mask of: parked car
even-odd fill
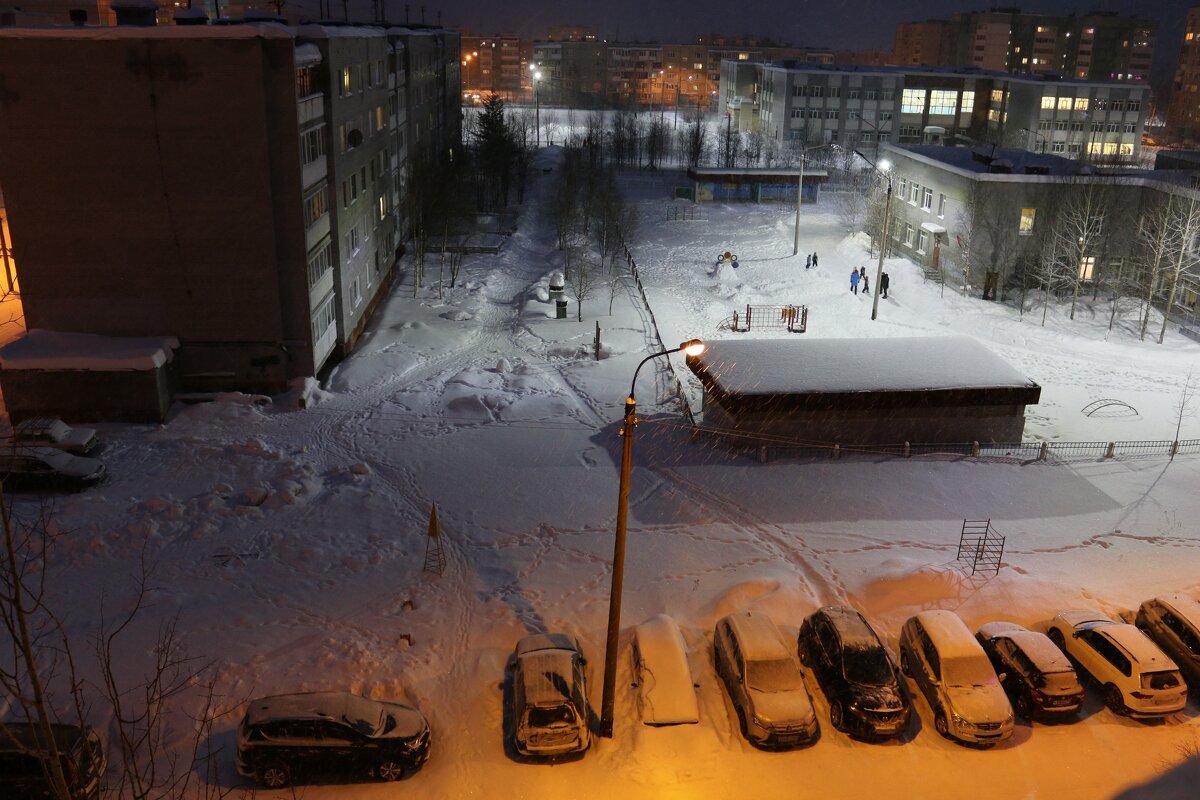
[[[1187,688],[1175,663],[1168,657],[1141,631],[1133,625],[1117,622],[1097,612],[1088,610],[1069,610],[1056,615],[1049,624],[1048,635],[1055,644],[1066,653],[1101,687],[1106,706],[1115,713],[1149,717],[1164,716],[1181,710],[1186,704]]]
[[[59,489],[80,490],[99,483],[105,476],[106,472],[103,463],[93,458],[73,455],[64,451],[42,447],[23,447],[19,448],[0,448],[0,479],[6,489]]]
[[[1077,715],[1083,704],[1085,692],[1069,659],[1046,635],[1010,622],[992,622],[981,626],[976,634],[1013,706],[1022,717],[1032,721],[1036,715],[1045,718],[1061,718]]]
[[[764,748],[782,748],[800,745],[812,741],[818,733],[818,724],[812,704],[797,658],[770,617],[761,612],[746,611],[732,614],[721,619],[716,625],[714,640],[714,659],[717,673],[721,678],[738,715],[741,732],[751,744]]]
[[[1150,636],[1155,642],[1179,667],[1188,685],[1194,689],[1200,689],[1200,603],[1190,597],[1182,595],[1171,595],[1156,598],[1144,602],[1137,612],[1135,624]]]
[[[52,789],[47,776],[49,755],[41,757],[35,754],[46,749],[40,744],[46,741],[40,729],[29,723],[12,721],[0,723],[0,796],[6,800],[30,800],[53,797]],[[77,800],[99,798],[104,788],[107,763],[103,746],[96,734],[90,727],[65,724],[53,724],[52,731],[63,773],[71,797]]]
[[[635,627],[631,653],[634,679],[643,723],[649,725],[693,724],[699,722],[699,711],[693,678],[688,658],[687,644],[676,622],[669,615],[659,614]]]
[[[529,756],[552,757],[586,751],[590,744],[584,654],[576,636],[564,633],[549,633],[528,636],[520,640],[516,646],[512,676],[512,701],[513,740],[517,752]]]
[[[418,710],[408,705],[369,699],[346,692],[330,691],[269,696],[251,701],[237,733],[237,770],[242,776],[254,777],[271,790],[317,777],[345,775],[373,776],[392,782],[419,768],[428,759],[431,735],[428,723]]]
[[[798,650],[802,663],[810,669],[829,702],[831,723],[835,729],[865,737],[888,737],[902,735],[910,722],[911,702],[894,664],[875,632],[860,613],[850,608],[827,605],[803,620],[798,637]]]
[[[82,427],[71,427],[60,419],[52,417],[38,417],[21,421],[14,426],[9,438],[9,444],[16,447],[39,446],[62,450],[78,455],[85,455],[94,449],[98,443],[97,433],[95,429]]]
[[[982,648],[956,614],[943,610],[923,611],[905,622],[900,637],[901,670],[916,682],[934,714],[935,728],[941,736],[967,743],[990,747],[1008,738],[1013,734],[1014,718],[1010,703]]]

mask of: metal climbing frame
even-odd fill
[[[995,575],[999,572],[1006,539],[991,527],[990,520],[968,520],[964,518],[957,555],[958,560],[970,559],[972,576],[980,569],[991,569]]]
[[[803,305],[769,306],[747,304],[745,316],[741,318],[738,312],[734,312],[732,320],[732,329],[741,332],[749,332],[752,328],[763,329],[785,330],[790,333],[805,333],[807,324],[807,307]]]

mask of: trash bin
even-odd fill
[[[556,319],[567,319],[567,311],[568,301],[565,299],[555,299],[556,307]]]
[[[563,298],[565,283],[565,275],[561,272],[554,272],[550,277],[548,282],[549,298],[552,301],[559,301]]]

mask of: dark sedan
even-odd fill
[[[867,738],[884,738],[902,735],[908,726],[911,715],[911,701],[892,661],[875,632],[860,613],[847,607],[827,606],[810,615],[801,625],[798,642],[799,654],[803,663],[809,667],[829,702],[831,724],[840,731]]]
[[[1083,704],[1085,693],[1074,669],[1066,655],[1045,635],[1008,622],[994,622],[982,625],[975,636],[988,656],[1015,710],[1021,717],[1031,721],[1036,717],[1047,719],[1074,719]]]

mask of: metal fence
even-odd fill
[[[669,349],[666,345],[657,324],[653,310],[647,298],[637,265],[626,245],[622,245],[630,273],[634,280],[635,286],[648,314],[651,325],[651,332],[661,351]],[[670,358],[664,359],[667,370],[674,384],[682,411],[690,424],[694,426],[695,422],[691,406],[678,375]]]

